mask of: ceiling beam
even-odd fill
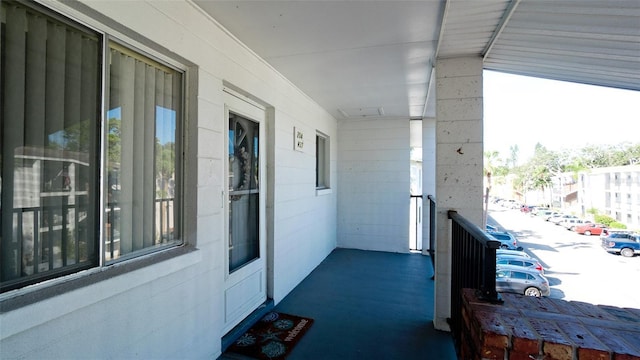
[[[481,55],[483,56],[483,62],[490,52],[494,45],[497,39],[503,31],[521,0],[512,0],[508,5],[499,23],[486,46]]]

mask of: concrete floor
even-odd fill
[[[433,315],[434,283],[432,279],[433,269],[430,257],[417,254],[402,254],[344,249],[336,249],[298,286],[274,308],[278,311],[314,319],[314,324],[289,355],[286,360],[343,359],[457,359],[451,334],[435,330],[432,323]],[[224,354],[219,359],[243,359],[230,354]]]

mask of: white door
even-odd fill
[[[266,269],[267,259],[265,217],[266,185],[265,136],[266,120],[265,109],[236,93],[225,90],[225,111],[227,122],[226,150],[227,156],[226,168],[225,207],[226,219],[224,312],[225,318],[225,332],[234,327],[260,305],[266,301],[267,293]]]

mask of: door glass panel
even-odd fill
[[[259,257],[259,186],[258,182],[259,176],[258,162],[259,156],[259,124],[230,112],[229,119],[229,200],[229,272],[233,272],[244,265]]]

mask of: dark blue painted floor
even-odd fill
[[[432,279],[433,270],[430,258],[419,254],[402,254],[344,249],[336,249],[298,286],[282,301],[276,306],[275,310],[314,319],[314,324],[289,355],[286,360],[339,359],[457,359],[450,333],[435,330],[432,323],[433,315],[434,283]],[[222,359],[231,359],[235,357],[223,355]]]

